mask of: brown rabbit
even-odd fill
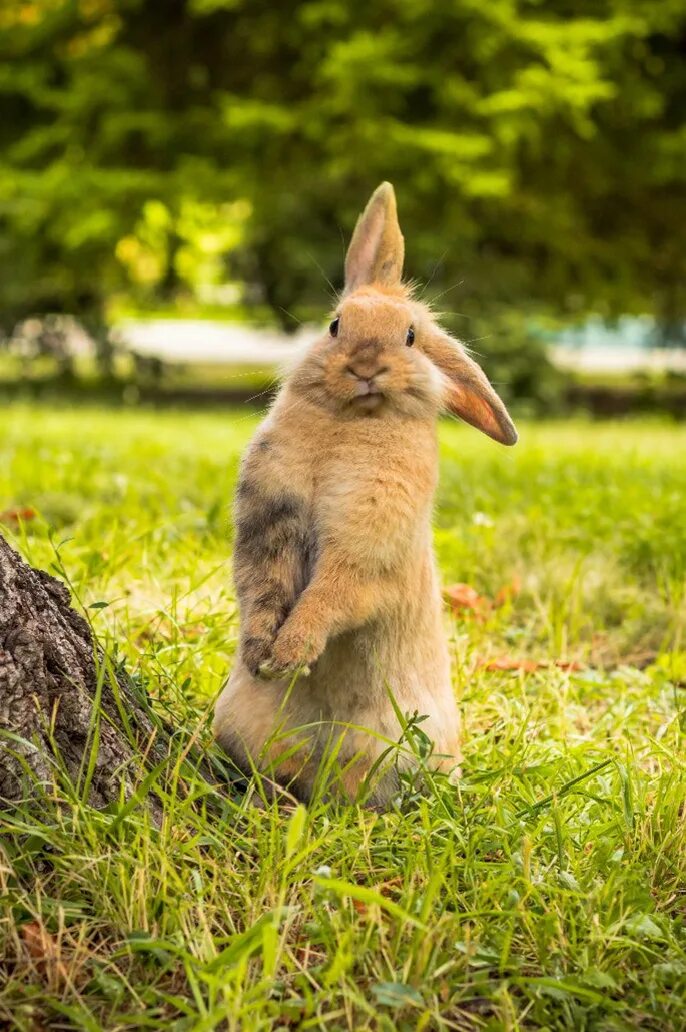
[[[287,380],[243,459],[236,499],[235,581],[242,619],[238,660],[215,708],[215,737],[244,772],[258,769],[308,800],[322,768],[338,792],[354,800],[363,784],[370,804],[384,809],[398,790],[397,767],[376,763],[402,735],[398,714],[426,716],[421,726],[433,743],[432,764],[450,770],[459,763],[459,716],[452,685],[440,590],[432,547],[431,515],[438,470],[437,421],[442,408],[451,411],[503,444],[513,445],[518,437],[505,408],[481,370],[402,283],[404,248],[392,185],[383,182],[358,220],[345,262],[345,291],[327,332],[313,344]],[[413,763],[413,756],[400,752],[395,764]]]

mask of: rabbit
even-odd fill
[[[431,518],[438,473],[437,423],[442,410],[453,413],[502,444],[513,445],[518,437],[508,412],[479,367],[442,328],[402,280],[404,248],[392,185],[380,184],[357,222],[346,257],[344,293],[328,327],[290,373],[242,460],[235,502],[235,584],[241,617],[238,659],[216,704],[214,730],[217,741],[245,775],[257,771],[301,800],[310,800],[325,771],[333,795],[383,810],[390,807],[399,789],[399,770],[417,761],[397,747],[394,762],[385,762],[390,746],[402,738],[404,716],[425,717],[420,726],[434,745],[428,763],[449,772],[460,763],[460,719],[453,688],[438,573],[433,552]]]

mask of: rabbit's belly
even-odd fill
[[[302,697],[307,696],[306,706],[311,708],[312,720],[319,720],[319,736],[322,741],[338,741],[341,763],[356,757],[364,764],[372,762],[402,737],[403,730],[394,706],[406,717],[421,716],[420,729],[432,740],[435,757],[444,756],[446,769],[454,768],[459,759],[460,726],[458,709],[452,687],[447,650],[436,641],[433,656],[414,656],[417,665],[401,668],[379,662],[379,637],[376,631],[372,637],[376,652],[372,654],[368,641],[349,635],[331,644],[308,680],[301,682]],[[414,761],[408,748],[400,757],[400,765],[411,765]]]
[[[449,657],[439,618],[432,626],[423,628],[424,633],[407,638],[402,627],[385,627],[378,623],[341,635],[330,642],[314,667],[308,682],[308,691],[315,707],[332,720],[364,725],[364,719],[372,719],[371,727],[384,733],[394,732],[397,738],[398,723],[389,692],[403,714],[426,713],[435,708],[437,700],[448,698],[454,703],[451,683]]]

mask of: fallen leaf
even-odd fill
[[[18,524],[20,521],[27,522],[36,518],[38,514],[36,510],[28,505],[24,507],[16,507],[7,509],[0,513],[0,522],[7,524]]]
[[[465,583],[457,583],[444,588],[444,595],[454,612],[458,612],[462,610],[469,610],[475,613],[480,614],[491,607],[491,602],[485,597],[480,595],[472,586]]]
[[[481,659],[477,661],[477,666],[482,669],[498,671],[522,671],[530,673],[552,667],[569,671],[575,671],[583,669],[583,665],[576,661],[553,660],[545,659],[539,660],[511,657],[506,655],[489,659]]]
[[[495,597],[495,605],[499,607],[503,605],[508,601],[520,593],[521,589],[521,579],[515,576],[509,584],[503,586],[498,592]]]
[[[521,583],[519,578],[514,578],[511,582],[505,585],[499,590],[494,599],[481,595],[469,584],[460,582],[447,586],[444,590],[444,597],[456,614],[466,610],[472,612],[478,617],[482,617],[488,611],[502,606],[521,591]]]
[[[21,926],[21,936],[27,953],[35,961],[37,970],[45,976],[52,986],[65,983],[68,977],[66,967],[61,959],[59,946],[54,936],[38,921],[32,921]]]
[[[380,894],[389,898],[395,895],[399,895],[403,887],[403,878],[400,876],[396,876],[378,885],[377,888]]]
[[[527,672],[535,672],[542,664],[536,661],[528,659],[519,659],[507,656],[503,656],[490,660],[482,660],[478,665],[484,669],[498,671],[516,671],[521,670]]]
[[[35,959],[44,959],[46,952],[48,934],[41,924],[35,921],[24,924],[21,928],[21,935],[30,956]]]

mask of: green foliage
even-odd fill
[[[467,581],[489,598],[519,578],[522,587],[477,619],[465,612],[451,623],[454,678],[464,714],[465,758],[458,787],[436,777],[422,800],[406,785],[403,807],[386,816],[320,802],[306,808],[260,808],[187,774],[189,739],[209,743],[209,711],[236,648],[237,622],[228,566],[227,512],[241,453],[257,422],[244,414],[75,411],[9,405],[0,415],[0,512],[25,504],[40,511],[10,535],[27,559],[47,569],[58,560],[108,652],[120,655],[178,728],[166,766],[138,783],[161,799],[166,819],[157,828],[144,808],[126,802],[95,812],[59,776],[38,803],[0,812],[0,875],[3,899],[0,952],[0,1020],[21,1032],[54,1025],[64,1029],[269,1030],[276,1027],[401,1030],[429,1029],[682,1030],[686,987],[683,887],[686,871],[684,736],[686,519],[685,429],[652,423],[523,425],[516,449],[501,449],[469,428],[443,423],[436,539],[444,581]],[[577,660],[583,668],[542,667],[533,672],[488,670],[484,661],[505,656],[535,660]]]
[[[0,317],[4,325],[35,312],[101,313],[107,301],[176,302],[185,296],[216,301],[227,279],[241,286],[244,304],[267,307],[287,328],[302,317],[321,317],[328,281],[340,285],[344,240],[370,190],[384,177],[395,181],[408,243],[408,271],[434,295],[458,284],[456,306],[472,320],[464,335],[470,339],[515,311],[571,318],[585,313],[652,312],[664,326],[679,326],[686,313],[686,164],[683,160],[686,71],[682,53],[686,14],[682,0],[497,0],[438,4],[423,0],[171,0],[17,0],[0,11]]]

